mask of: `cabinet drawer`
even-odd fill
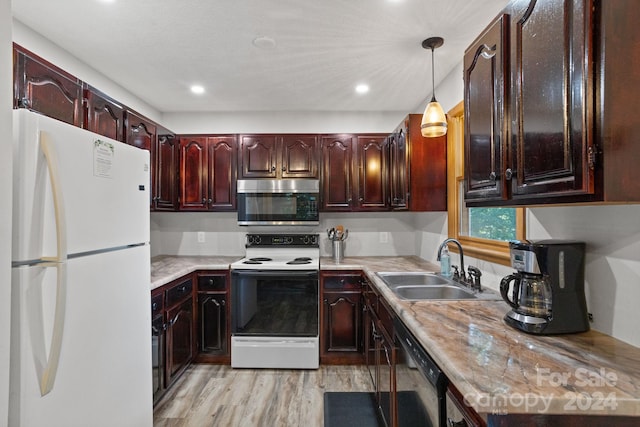
[[[192,288],[192,280],[188,279],[179,283],[167,290],[167,306],[170,307],[188,297],[191,296]]]
[[[163,301],[164,303],[164,299],[162,294],[158,294],[151,297],[151,305],[152,317],[156,317],[155,316],[162,313],[164,306]]]
[[[198,277],[198,291],[225,291],[227,284],[227,275],[203,275]]]
[[[347,289],[360,290],[362,286],[363,277],[359,274],[355,275],[350,274],[348,275],[336,275],[324,276],[322,277],[323,283],[323,287],[325,290],[330,289]]]

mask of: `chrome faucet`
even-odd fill
[[[463,249],[459,241],[452,238],[445,239],[439,247],[437,253],[437,261],[441,261],[441,253],[443,248],[449,243],[453,243],[457,245],[459,250],[460,262],[460,274],[459,279],[461,283],[465,284],[466,282],[465,272],[464,259]]]

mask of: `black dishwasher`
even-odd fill
[[[402,427],[418,427],[422,426],[437,427],[446,427],[446,393],[447,381],[446,377],[408,329],[400,320],[394,318],[394,328],[397,339],[401,346],[402,351],[398,352],[396,364],[396,389],[397,415],[398,425]]]

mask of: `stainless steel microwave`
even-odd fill
[[[238,180],[237,188],[238,225],[319,225],[319,180],[315,179],[256,179],[254,180]]]

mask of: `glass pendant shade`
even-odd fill
[[[426,107],[422,117],[421,126],[421,133],[423,137],[439,137],[445,135],[447,132],[447,122],[445,114],[441,106],[437,101],[435,97],[435,78],[434,55],[434,49],[442,46],[444,40],[440,37],[432,37],[422,41],[422,47],[431,50],[432,62],[431,60],[432,70],[432,99]]]
[[[421,123],[421,133],[423,137],[437,137],[445,135],[447,132],[447,123],[445,114],[440,104],[434,99],[426,106]]]

